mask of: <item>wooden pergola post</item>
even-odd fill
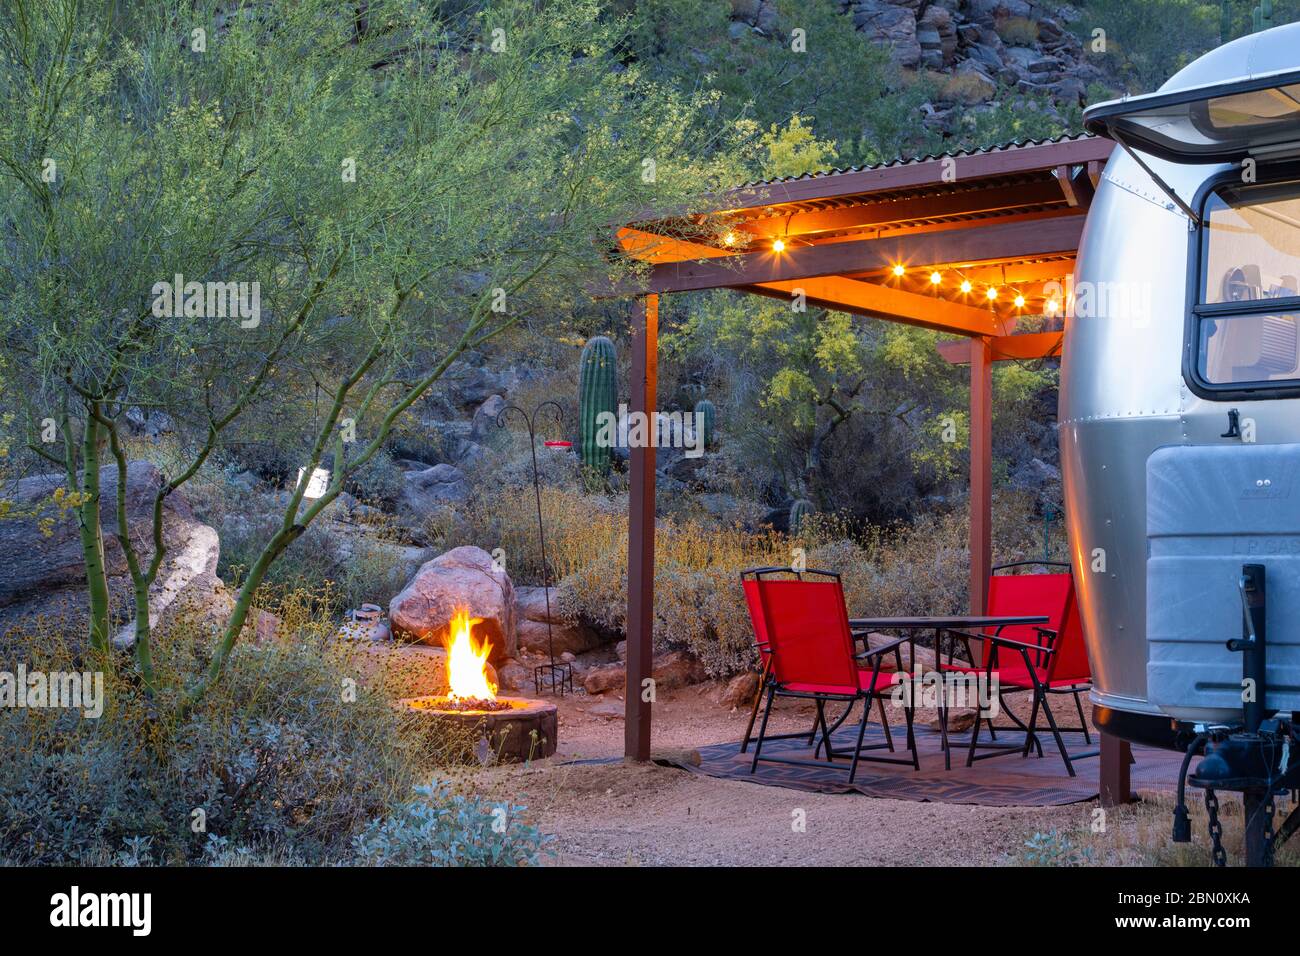
[[[969,584],[969,606],[971,614],[984,614],[987,609],[987,589],[991,566],[991,545],[992,369],[993,354],[990,342],[984,337],[971,337],[970,342],[970,393],[969,416],[970,446],[970,500],[969,537],[970,571]]]
[[[652,697],[645,682],[652,677],[655,551],[655,503],[656,449],[644,445],[630,448],[626,679],[625,696],[625,759],[648,761],[650,756]],[[629,414],[646,414],[650,428],[655,428],[657,370],[658,295],[652,294],[636,298],[632,313],[633,346],[631,364]]]
[[[1135,798],[1131,786],[1131,766],[1134,760],[1129,742],[1104,732],[1099,732],[1100,740],[1099,795],[1101,807],[1112,807],[1134,802]]]

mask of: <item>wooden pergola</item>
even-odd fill
[[[967,340],[941,343],[940,351],[950,362],[970,364],[970,601],[972,613],[983,613],[991,559],[991,368],[994,361],[1059,355],[1066,311],[1055,297],[1071,274],[1090,201],[1113,141],[1080,135],[749,184],[723,193],[709,217],[639,221],[617,231],[624,253],[650,264],[648,279],[635,290],[630,409],[650,414],[656,407],[659,296],[670,293],[724,288],[957,334]],[[642,691],[651,673],[654,613],[655,449],[630,448],[629,537],[625,756],[644,761],[650,757],[652,703]],[[1021,315],[1046,315],[1051,331],[1015,334]],[[1103,769],[1128,765],[1113,745],[1103,752]]]

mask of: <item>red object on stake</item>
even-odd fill
[[[558,448],[571,448],[573,443],[571,441],[559,440],[548,440],[544,442],[545,447]]]

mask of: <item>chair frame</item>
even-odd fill
[[[1040,642],[1032,644],[1001,636],[1001,628],[993,634],[979,634],[950,628],[946,633],[961,640],[971,664],[971,673],[976,671],[970,641],[977,640],[988,645],[983,671],[990,682],[997,667],[999,650],[1020,655],[1031,684],[1005,688],[999,680],[998,695],[1002,710],[1025,735],[1023,744],[1006,745],[996,743],[996,731],[991,718],[987,719],[992,743],[980,743],[979,738],[981,719],[977,717],[969,740],[966,766],[972,766],[974,761],[1019,752],[1023,759],[1034,747],[1040,757],[1044,754],[1037,733],[1038,712],[1041,707],[1069,777],[1076,776],[1073,761],[1100,755],[1097,748],[1069,753],[1061,734],[1068,732],[1082,732],[1087,745],[1091,746],[1092,739],[1078,694],[1091,690],[1091,680],[1055,687],[1051,686],[1051,670],[1055,663],[1062,635],[1055,629],[1035,627]],[[1079,727],[1059,727],[1048,702],[1049,695],[1069,694],[1073,697],[1079,720]],[[1029,723],[1022,722],[1006,704],[1005,694],[1032,692],[1033,702]],[[1072,575],[1069,563],[1050,561],[1020,561],[992,567],[992,574],[1012,568],[1034,566],[1064,569]],[[954,642],[950,642],[948,665],[953,665]],[[1040,679],[1038,669],[1046,670],[1046,682]],[[976,754],[980,748],[989,752]]]
[[[759,681],[752,700],[745,732],[739,753],[746,753],[753,737],[753,732],[771,674],[771,659],[769,642],[759,640],[756,632],[754,646],[758,650],[761,663]],[[803,574],[830,575],[838,577],[834,573],[805,568],[801,571],[792,567],[774,566],[766,566],[741,570],[740,575],[742,589],[751,578],[755,581],[764,574],[782,573],[792,575],[798,580],[803,580]],[[807,733],[799,732],[767,735],[767,740],[801,739],[806,737],[811,745],[815,742],[818,726],[816,721]],[[893,744],[883,700],[878,698],[880,720],[888,743]],[[851,707],[845,710],[829,728],[831,734],[842,725],[849,715]],[[851,631],[854,638],[863,642],[864,651],[868,648],[866,632]],[[820,753],[822,744],[817,743],[815,755]]]
[[[876,756],[867,752],[883,749],[895,752],[883,705],[883,697],[875,689],[881,673],[881,657],[891,652],[895,655],[896,673],[902,672],[901,646],[909,642],[910,638],[900,638],[881,646],[853,655],[855,673],[866,671],[857,661],[872,661],[871,678],[866,689],[859,689],[853,693],[805,691],[782,687],[773,665],[767,668],[768,675],[759,692],[765,691],[766,702],[751,764],[751,774],[755,772],[760,761],[819,768],[834,765],[836,758],[850,757],[848,782],[854,782],[860,761],[911,765],[915,771],[920,769],[914,731],[913,706],[909,703],[904,706],[907,729],[907,746],[912,758]],[[764,757],[761,753],[764,742],[775,739],[808,737],[803,733],[767,736],[766,729],[777,696],[815,700],[817,705],[817,717],[812,733],[821,732],[821,741],[814,751],[814,757],[825,749],[825,762],[783,757]],[[855,747],[835,749],[830,736],[847,718],[858,700],[864,701]],[[792,571],[787,568],[763,568],[750,571],[759,583],[758,591],[768,639],[769,662],[780,654],[780,639],[773,637],[768,620],[767,605],[761,584],[764,574]],[[879,702],[886,739],[884,743],[864,745],[865,731],[870,719],[872,699]],[[833,701],[849,705],[833,726],[828,726],[825,715],[825,703]],[[796,578],[803,582],[805,573],[833,580],[843,590],[839,573],[805,568]],[[844,627],[856,639],[848,627],[846,614]]]

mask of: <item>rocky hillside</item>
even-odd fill
[[[1112,90],[1120,86],[1099,58],[1090,56],[1072,26],[1081,25],[1083,14],[1071,5],[1024,0],[838,0],[843,14],[851,16],[857,29],[888,50],[906,79],[923,78],[932,81],[937,93],[926,109],[925,125],[947,132],[962,114],[1029,97],[1046,104],[1067,124],[1070,112],[1082,106],[1093,83]],[[732,0],[733,27],[773,34],[785,26],[778,23],[775,0]]]

